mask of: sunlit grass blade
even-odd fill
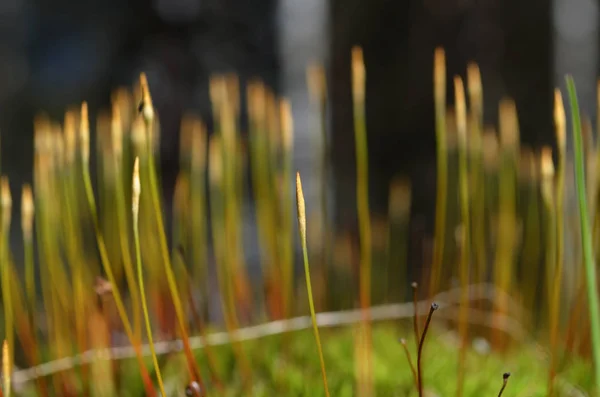
[[[581,124],[578,101],[576,91],[575,84],[571,76],[567,76],[566,81],[570,104],[572,121],[572,127],[575,161],[575,177],[579,211],[579,215],[587,289],[592,342],[592,353],[594,368],[596,391],[600,391],[600,307],[598,293],[598,286],[594,254],[592,244],[592,236],[590,228],[586,195]]]

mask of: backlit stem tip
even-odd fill
[[[286,151],[290,151],[292,147],[294,137],[293,132],[293,120],[292,116],[291,105],[288,100],[282,100],[280,103],[280,115],[282,131],[282,140],[283,146]]]
[[[32,190],[30,185],[27,184],[22,187],[21,208],[21,221],[23,234],[26,240],[31,240],[33,231],[33,219],[35,210],[34,209],[34,203]]]
[[[3,176],[0,181],[0,204],[2,212],[2,222],[3,232],[7,232],[10,228],[12,205],[12,201],[8,177]]]
[[[84,164],[88,164],[89,160],[90,152],[90,130],[89,125],[88,104],[84,101],[81,106],[80,125],[80,130],[79,134],[80,140],[80,146],[81,156]]]
[[[560,154],[564,151],[566,147],[566,122],[565,111],[561,93],[559,89],[556,89],[554,93],[554,119],[556,131],[557,146]]]
[[[132,184],[132,208],[134,219],[137,223],[137,219],[139,212],[139,203],[141,191],[141,186],[139,174],[139,157],[136,157],[134,164]]]
[[[305,203],[302,186],[300,174],[298,171],[296,174],[296,187],[297,209],[298,217],[301,237],[303,241],[306,241],[306,222]]]
[[[147,77],[145,73],[141,73],[140,78],[140,86],[142,94],[142,101],[140,104],[140,111],[143,115],[146,122],[151,122],[154,117],[154,112],[153,105],[149,89]]]
[[[8,344],[7,340],[4,340],[2,348],[2,370],[3,380],[4,396],[9,397],[11,394],[11,364],[10,353]]]
[[[360,103],[364,102],[365,96],[365,85],[366,75],[364,62],[363,57],[363,49],[357,46],[352,48],[352,83],[353,97],[356,102]]]

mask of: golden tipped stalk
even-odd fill
[[[326,396],[329,397],[329,392],[325,365],[315,311],[311,284],[309,260],[308,259],[307,241],[306,214],[305,203],[300,175],[299,173],[296,173],[296,195],[297,207],[298,225],[303,255],[307,292],[314,334],[317,346],[323,382]]]

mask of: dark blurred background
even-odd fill
[[[183,112],[192,109],[208,120],[210,115],[207,86],[209,74],[226,71],[239,73],[242,83],[248,77],[259,77],[293,102],[296,127],[296,168],[309,173],[314,167],[315,140],[311,138],[305,80],[305,65],[312,60],[325,61],[330,79],[332,160],[334,173],[331,184],[335,197],[335,216],[339,227],[355,228],[354,175],[354,143],[350,102],[350,46],[363,45],[367,70],[367,114],[371,175],[372,211],[385,211],[390,177],[401,174],[410,176],[413,186],[413,215],[422,227],[431,231],[435,184],[435,148],[432,73],[434,47],[443,45],[447,52],[449,85],[453,74],[464,74],[467,61],[478,61],[483,75],[486,122],[496,122],[498,100],[506,94],[513,97],[518,105],[523,142],[536,146],[553,142],[551,115],[553,86],[561,83],[564,72],[573,72],[580,86],[584,111],[595,109],[596,54],[598,49],[598,3],[593,0],[520,1],[514,0],[264,0],[125,0],[81,1],[0,0],[0,126],[2,145],[2,172],[9,175],[14,193],[22,183],[31,179],[32,147],[32,121],[36,112],[43,110],[60,120],[66,107],[87,100],[94,116],[97,110],[108,106],[111,90],[122,85],[131,86],[141,70],[147,72],[162,128],[161,167],[166,178],[165,193],[169,197],[177,167],[179,121]],[[313,189],[308,181],[309,201]]]

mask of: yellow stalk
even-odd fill
[[[516,172],[517,155],[519,151],[519,135],[516,108],[514,101],[506,99],[500,102],[499,110],[501,146],[502,150],[499,179],[499,204],[496,255],[494,266],[494,281],[497,287],[510,294],[513,283],[513,276],[514,258],[516,243],[515,235],[517,230],[516,217]],[[499,332],[497,327],[494,327],[494,346],[505,347],[506,337]],[[505,299],[501,299],[496,303],[499,312],[504,314],[508,313],[508,303]]]

